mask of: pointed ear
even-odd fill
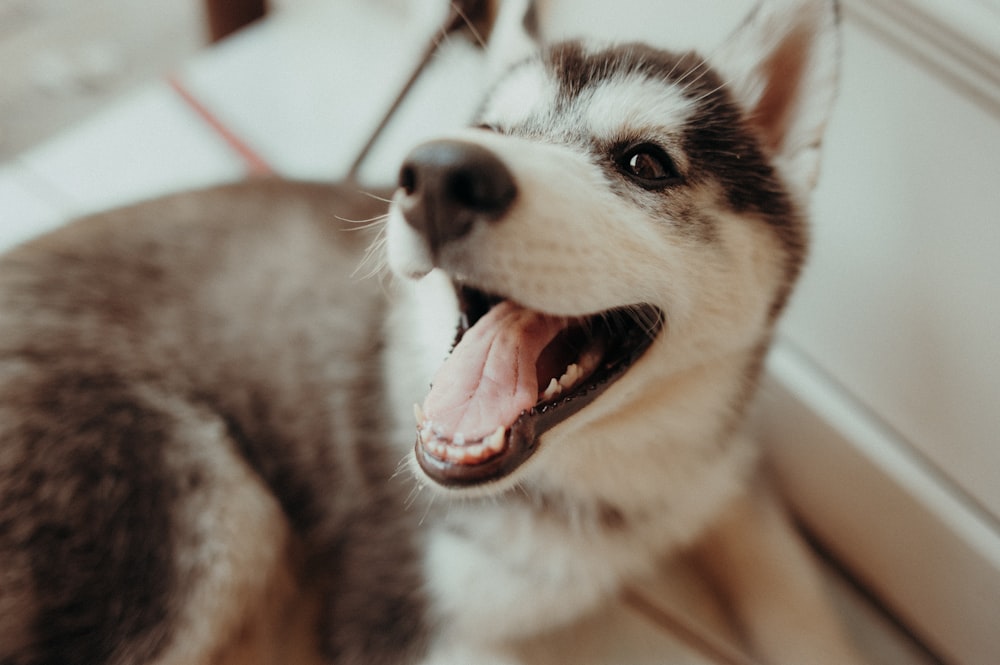
[[[818,177],[821,141],[836,94],[840,55],[838,6],[836,0],[762,0],[753,12],[710,60],[730,86],[738,103],[742,105],[765,146],[771,153],[783,174],[803,197],[811,191]]]

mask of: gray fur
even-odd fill
[[[389,480],[404,452],[386,445],[384,423],[378,419],[382,294],[376,281],[351,278],[371,237],[336,218],[363,220],[384,212],[384,203],[348,190],[280,182],[259,182],[172,197],[84,220],[12,251],[0,261],[0,566],[0,662],[11,665],[147,662],[169,645],[178,610],[207,571],[180,568],[183,552],[201,547],[205,536],[181,518],[182,504],[206,489],[213,474],[182,435],[190,423],[214,423],[223,436],[205,438],[196,445],[229,446],[245,459],[275,495],[292,527],[301,552],[297,574],[320,590],[323,622],[316,632],[319,647],[339,663],[398,662],[422,640],[420,587],[412,564],[415,518],[403,511],[407,483]]]

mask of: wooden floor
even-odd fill
[[[133,0],[0,0],[0,100],[0,162],[5,161],[103,107],[138,84],[163,74],[207,43],[207,30],[202,14],[202,0],[171,0],[164,2],[137,2]]]

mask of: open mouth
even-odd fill
[[[418,434],[415,448],[417,460],[424,472],[441,485],[455,487],[476,485],[501,479],[519,467],[537,450],[540,436],[585,407],[627,371],[652,343],[663,326],[663,314],[653,306],[642,304],[611,310],[587,317],[558,317],[530,310],[515,303],[463,285],[456,286],[462,314],[453,350],[434,378],[424,404],[414,406]]]

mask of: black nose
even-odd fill
[[[517,189],[511,173],[504,164],[493,152],[477,144],[456,140],[437,140],[419,145],[405,159],[399,174],[399,185],[404,195],[399,204],[407,222],[425,237],[434,255],[446,244],[466,235],[477,222],[492,222],[500,219],[510,206],[516,195]]]

